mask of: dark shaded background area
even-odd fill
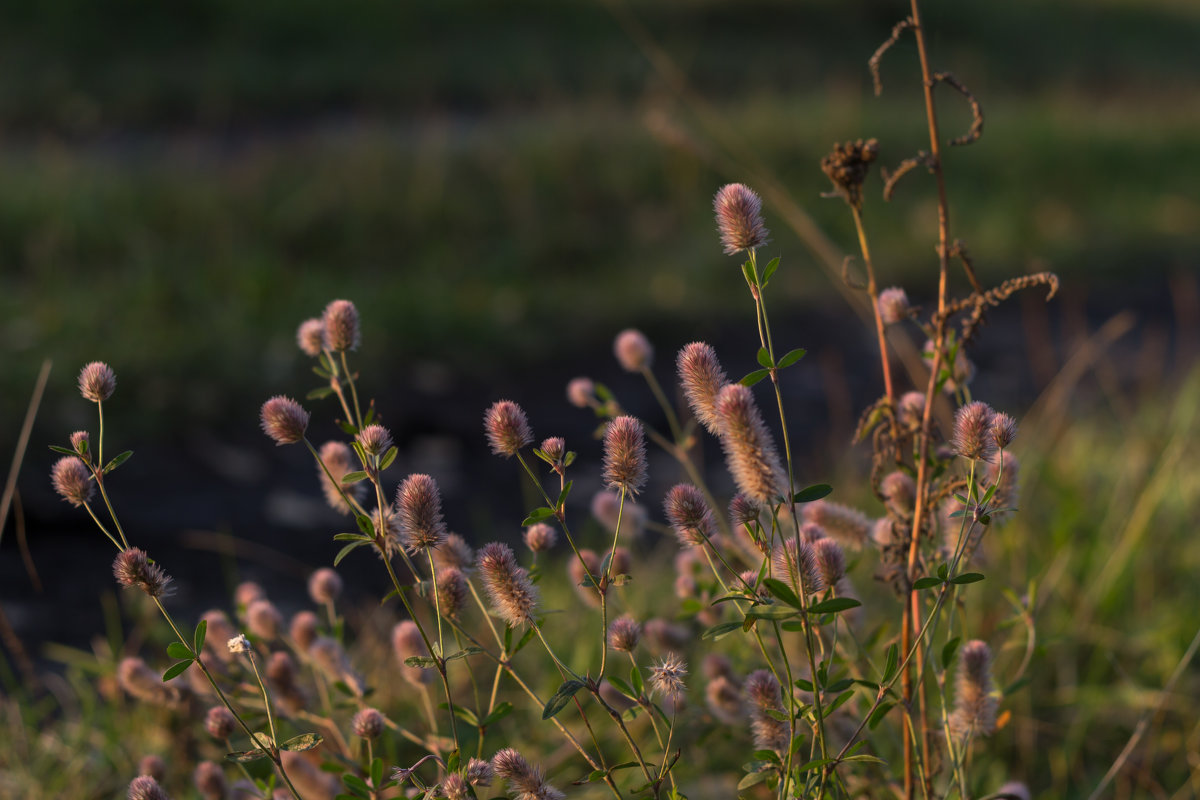
[[[915,48],[906,38],[884,58],[884,96],[874,98],[865,61],[904,11],[897,3],[643,1],[629,10],[667,57],[666,74],[652,66],[635,33],[602,2],[80,3],[4,4],[0,40],[0,400],[0,452],[9,454],[41,359],[56,362],[20,482],[25,528],[47,594],[35,595],[8,525],[0,561],[0,593],[19,630],[37,637],[80,639],[99,628],[96,592],[108,589],[106,542],[48,490],[48,443],[95,422],[72,385],[82,363],[101,358],[115,367],[121,384],[108,410],[110,448],[138,453],[113,480],[113,493],[135,538],[179,572],[183,603],[214,604],[235,577],[210,550],[220,531],[273,549],[244,551],[241,572],[266,581],[331,560],[338,520],[318,502],[310,459],[296,448],[276,449],[257,431],[257,406],[278,391],[301,396],[317,383],[292,341],[296,325],[336,296],[354,299],[364,316],[363,382],[403,447],[395,472],[431,471],[444,485],[450,522],[476,540],[512,534],[526,505],[513,466],[486,455],[478,420],[491,400],[511,396],[529,409],[538,435],[565,434],[587,464],[599,460],[590,417],[563,402],[565,380],[586,373],[615,387],[631,410],[658,420],[648,393],[610,359],[611,336],[628,325],[643,328],[657,345],[659,378],[670,382],[674,351],[697,337],[714,342],[735,375],[751,370],[757,342],[735,262],[719,252],[709,200],[721,183],[771,174],[842,252],[854,253],[853,228],[842,204],[819,198],[828,186],[816,163],[834,140],[878,135],[883,165],[893,165],[927,144]],[[1187,1],[928,3],[935,66],[955,72],[984,102],[985,138],[946,157],[955,233],[968,242],[985,282],[1050,267],[1064,278],[1062,298],[1048,307],[1032,296],[998,310],[978,352],[983,397],[1019,412],[1054,375],[1072,346],[1121,309],[1132,306],[1134,330],[1114,352],[1111,380],[1095,386],[1100,402],[1130,403],[1191,362],[1196,342],[1195,258],[1200,237],[1199,7]],[[810,483],[830,478],[858,412],[877,392],[870,337],[777,202],[768,202],[772,254],[784,257],[772,298],[782,341],[811,350],[788,386]],[[892,205],[882,203],[874,174],[866,211],[882,280],[928,302],[935,282],[933,184],[917,173],[904,180]],[[947,137],[970,123],[964,103],[940,92]],[[316,439],[334,435],[329,401],[314,407]],[[64,620],[45,601],[71,595],[81,613]],[[596,476],[585,469],[576,494],[585,503]]]

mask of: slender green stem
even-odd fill
[[[363,427],[363,419],[361,413],[359,401],[353,375],[349,369],[345,351],[340,351],[340,359],[342,367],[346,380],[350,387],[353,401],[354,418],[360,431]]]
[[[98,518],[91,508],[89,504],[85,502],[84,507],[95,523],[102,532],[116,547],[120,552],[124,552],[125,548],[112,535]]]
[[[660,406],[664,411],[674,439],[678,443],[682,436],[682,431],[676,414],[672,405],[668,400],[652,371],[647,365],[640,370]]]

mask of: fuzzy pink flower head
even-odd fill
[[[771,505],[780,493],[780,487],[784,485],[784,472],[773,440],[748,387],[736,383],[726,385],[718,395],[717,411],[720,424],[721,440],[729,469],[742,493],[762,505]]]
[[[804,505],[803,518],[806,522],[818,525],[844,548],[859,549],[867,542],[870,537],[873,526],[871,519],[857,509],[825,499],[821,499]]]
[[[360,343],[361,337],[359,315],[357,308],[350,300],[334,300],[325,308],[322,320],[324,331],[324,346],[331,351],[344,351],[357,349]]]
[[[734,255],[739,252],[753,250],[766,245],[769,241],[769,233],[763,221],[761,198],[752,190],[739,182],[722,187],[715,195],[713,205],[718,230],[724,250],[727,255]]]
[[[774,548],[772,565],[775,577],[787,583],[802,597],[806,595],[810,597],[826,588],[819,568],[813,546],[801,539],[798,550],[795,538],[789,536]]]
[[[837,542],[829,538],[824,538],[812,544],[816,568],[823,584],[828,587],[835,587],[846,573],[846,561],[844,551]]]
[[[895,514],[902,516],[911,514],[915,506],[916,486],[911,476],[904,472],[897,470],[888,474],[880,483],[880,492],[888,509]]]
[[[493,756],[492,763],[495,774],[509,783],[511,787],[524,795],[535,796],[539,788],[545,783],[540,771],[527,761],[519,752],[512,748],[503,748]]]
[[[112,369],[105,362],[93,361],[84,366],[78,376],[78,387],[83,398],[98,403],[109,399],[116,389],[116,377]]]
[[[623,490],[628,494],[636,495],[645,484],[647,476],[647,462],[643,428],[640,421],[630,416],[621,416],[612,420],[607,427],[604,435],[603,478],[606,486],[615,490]]]
[[[627,652],[634,652],[640,640],[642,631],[641,625],[632,616],[624,615],[611,622],[608,632],[609,646],[618,651]]]
[[[557,540],[557,532],[552,526],[546,523],[535,523],[525,530],[524,537],[525,546],[534,554],[548,550],[554,546]]]
[[[529,579],[527,571],[519,566],[512,550],[502,543],[493,542],[485,546],[478,554],[477,568],[492,603],[505,621],[515,627],[532,620],[539,600],[537,590]]]
[[[410,553],[439,546],[446,539],[447,531],[442,513],[440,491],[434,478],[425,474],[414,474],[407,477],[397,490],[396,505],[399,519],[401,542]]]
[[[445,778],[437,792],[438,796],[444,794],[447,800],[467,800],[470,796],[466,779],[459,773],[451,773]]]
[[[620,332],[614,340],[614,354],[621,367],[628,372],[639,372],[651,366],[653,355],[653,348],[646,336],[640,331],[630,328]]]
[[[906,293],[901,287],[890,287],[879,293],[878,304],[881,320],[887,325],[897,324],[908,318],[910,306]]]
[[[911,391],[903,394],[899,399],[897,405],[897,419],[903,427],[916,427],[922,422],[925,406],[925,399],[924,394],[918,391]]]
[[[754,500],[742,493],[737,493],[730,502],[729,514],[734,523],[740,525],[754,525],[761,515],[762,509]]]
[[[301,652],[306,652],[316,640],[319,634],[319,620],[315,613],[306,610],[298,612],[293,616],[289,626],[289,635]]]
[[[170,593],[169,586],[172,580],[159,565],[152,563],[144,551],[134,546],[124,550],[117,555],[113,563],[113,573],[118,583],[125,588],[139,588],[152,598],[160,598]]]
[[[63,456],[54,463],[51,473],[52,483],[55,491],[65,500],[74,506],[81,507],[91,499],[95,487],[91,480],[91,473],[81,460],[74,456]]]
[[[678,484],[669,491],[664,502],[664,507],[667,518],[672,526],[681,545],[685,547],[701,546],[716,539],[718,532],[715,517],[701,491],[691,484]]]
[[[450,533],[439,548],[434,551],[434,560],[439,570],[449,568],[457,568],[466,572],[473,568],[475,561],[475,555],[469,544],[458,533]]]
[[[322,605],[334,602],[340,595],[343,589],[343,582],[340,576],[333,568],[324,567],[313,572],[308,581],[308,593],[313,602]]]
[[[467,765],[465,771],[465,776],[468,782],[474,786],[489,786],[494,776],[494,772],[491,763],[477,758],[471,757]]]
[[[229,709],[223,705],[210,707],[205,718],[205,728],[209,735],[219,741],[225,741],[231,737],[236,727],[236,719]]]
[[[493,404],[485,414],[485,432],[492,451],[495,455],[506,457],[517,455],[521,448],[533,443],[533,435],[525,413],[519,405],[511,401],[501,400]]]
[[[704,342],[693,342],[681,349],[677,358],[677,371],[684,394],[696,419],[713,435],[719,435],[719,419],[716,406],[719,393],[724,386],[729,383],[727,375],[718,360],[714,349]]]
[[[980,401],[975,401],[963,406],[956,412],[952,444],[955,454],[971,460],[989,460],[997,448],[991,434],[994,412],[987,404]]]
[[[165,761],[159,756],[155,754],[148,754],[139,761],[138,774],[152,777],[157,781],[161,781],[165,779],[166,769]]]
[[[566,449],[565,440],[561,437],[548,437],[541,444],[540,449],[554,465],[563,465],[567,453]]]
[[[961,739],[989,735],[996,729],[997,700],[994,696],[991,669],[992,654],[987,644],[980,640],[973,640],[963,645],[959,655],[959,665],[956,677],[955,708],[949,719],[950,733]]]
[[[234,597],[234,603],[236,608],[243,609],[247,609],[255,600],[266,599],[266,594],[264,589],[258,583],[251,581],[243,581],[235,588]]]
[[[168,796],[155,779],[149,776],[139,776],[130,783],[128,791],[128,800],[169,800]]]
[[[578,377],[571,380],[567,385],[566,394],[570,403],[579,408],[586,408],[597,404],[594,381],[585,377]]]
[[[382,734],[386,724],[383,715],[376,709],[368,707],[362,709],[356,713],[352,721],[352,729],[355,735],[361,738],[373,740],[377,738]]]
[[[651,673],[650,684],[655,693],[671,698],[677,698],[683,695],[685,691],[683,678],[687,673],[687,667],[685,662],[675,654],[668,654],[655,665],[651,667]]]
[[[224,800],[228,790],[226,778],[223,769],[213,761],[202,761],[197,766],[193,774],[193,781],[200,796],[206,800]]]
[[[997,413],[993,416],[990,431],[990,435],[996,447],[1002,450],[1007,448],[1017,436],[1018,426],[1016,422],[1010,415],[1004,413]]]
[[[437,601],[442,614],[450,618],[456,618],[464,606],[469,589],[466,578],[462,571],[451,566],[438,572],[436,581]]]
[[[325,331],[323,320],[316,318],[310,318],[301,323],[297,330],[296,337],[298,348],[307,355],[313,357],[317,357],[323,352]]]
[[[382,456],[392,447],[392,438],[390,432],[382,426],[377,424],[373,424],[365,427],[357,434],[356,439],[358,443],[367,455]]]
[[[309,421],[309,415],[299,403],[285,396],[279,395],[271,398],[263,404],[260,414],[261,426],[264,432],[279,445],[296,443],[303,440]]]
[[[282,615],[270,600],[264,598],[254,601],[248,606],[246,614],[247,627],[253,635],[267,642],[273,641],[279,637],[284,624]]]
[[[317,464],[317,474],[327,503],[335,510],[344,514],[351,513],[352,508],[343,495],[361,502],[366,486],[364,482],[344,486],[340,483],[344,476],[355,470],[354,455],[350,447],[341,441],[328,441],[321,447],[319,454],[323,467]]]
[[[86,431],[80,430],[72,433],[69,438],[73,451],[84,457],[90,450],[90,434]]]

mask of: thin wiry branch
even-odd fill
[[[899,164],[894,172],[889,173],[885,168],[882,172],[885,182],[883,193],[884,201],[890,201],[894,192],[897,182],[907,173],[919,166],[924,166],[928,169],[933,170],[933,165],[930,155],[924,151],[919,151],[916,156],[906,159]]]
[[[890,36],[875,52],[868,61],[868,65],[873,78],[875,95],[880,96],[882,92],[882,87],[880,71],[880,63],[883,56],[899,39],[903,32],[914,25],[912,17],[906,17],[905,19],[897,23],[893,28]]]
[[[949,253],[950,257],[957,257],[963,265],[964,270],[975,293],[982,293],[982,288],[976,276],[972,261],[964,243],[961,239],[956,239],[952,245]]]
[[[982,135],[984,119],[981,105],[972,93],[953,75],[947,72],[939,72],[932,76],[932,81],[945,83],[956,90],[965,97],[970,105],[973,119],[968,132],[962,136],[949,141],[950,146],[958,146],[970,144],[978,140]]]

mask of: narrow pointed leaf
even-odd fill
[[[803,503],[812,502],[823,498],[831,494],[833,490],[831,486],[827,484],[815,484],[807,487],[797,492],[793,497],[793,501],[797,503]]]
[[[770,371],[766,369],[761,369],[752,372],[743,377],[739,382],[742,385],[749,387],[753,386],[770,375]]]
[[[323,737],[319,734],[310,732],[296,736],[284,742],[280,745],[280,749],[295,752],[300,752],[313,749],[320,745],[323,741]]]
[[[806,355],[806,350],[802,348],[798,348],[790,351],[781,358],[778,365],[780,369],[788,367],[796,363]]]

